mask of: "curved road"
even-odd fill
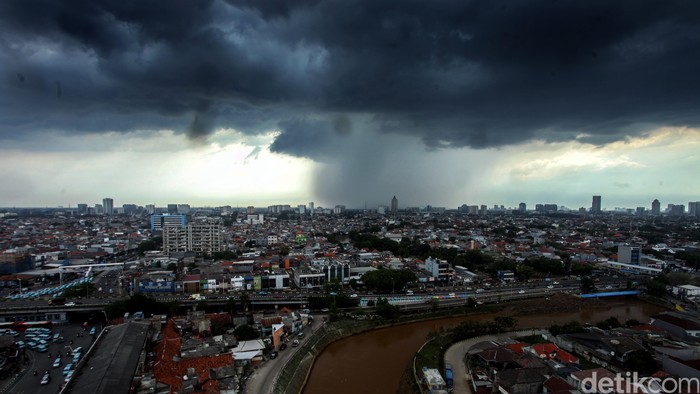
[[[529,330],[522,330],[499,334],[500,335],[487,335],[472,338],[458,342],[453,345],[445,351],[444,362],[452,365],[453,373],[453,392],[458,393],[472,393],[466,373],[465,357],[469,349],[474,345],[480,342],[487,341],[499,341],[514,337],[543,334],[548,330],[538,329],[531,329]]]

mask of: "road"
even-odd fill
[[[301,348],[295,348],[290,346],[285,350],[279,352],[279,356],[275,359],[266,361],[254,371],[246,383],[243,394],[272,394],[277,378],[293,354]],[[307,337],[301,341],[307,340],[324,324],[323,319],[324,316],[314,316],[312,327],[306,327],[303,331]]]
[[[25,349],[28,362],[23,372],[12,386],[4,388],[3,393],[24,394],[56,394],[59,390],[59,385],[64,385],[64,379],[63,370],[66,364],[72,362],[72,357],[67,355],[71,348],[83,347],[83,356],[92,344],[92,338],[88,333],[91,326],[88,326],[86,331],[78,324],[68,324],[60,326],[54,326],[53,333],[61,333],[64,338],[64,342],[56,343],[49,341],[48,350],[46,353],[40,353],[29,349]],[[48,385],[40,385],[42,377],[48,369],[51,379]],[[62,359],[60,367],[54,368],[52,365],[59,352],[62,353]],[[23,334],[16,339],[26,341]],[[34,370],[38,371],[37,376],[33,375]],[[75,335],[79,333],[84,335],[80,337]],[[2,383],[5,384],[11,383],[3,381]]]

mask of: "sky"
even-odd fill
[[[300,204],[355,207],[388,205],[395,194],[401,206],[505,205],[555,203],[574,209],[591,206],[592,195],[601,195],[603,208],[650,206],[653,199],[678,205],[700,200],[700,24],[700,3],[689,1],[500,1],[189,0],[2,0],[0,10],[0,206],[70,206],[100,203],[103,197],[114,197],[115,205],[188,203],[194,206]]]

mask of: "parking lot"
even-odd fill
[[[11,382],[5,381],[0,382],[7,393],[27,394],[32,393],[58,393],[65,383],[66,374],[68,374],[67,366],[73,364],[69,369],[74,370],[79,360],[74,357],[74,353],[81,353],[80,360],[84,357],[93,342],[93,338],[100,334],[100,322],[95,325],[73,323],[52,327],[49,339],[36,332],[24,332],[15,338],[16,342],[23,341],[26,364],[23,371],[17,378],[13,385],[4,387]],[[89,335],[93,327],[95,335]],[[57,341],[53,340],[57,335]]]

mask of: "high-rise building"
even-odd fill
[[[661,205],[658,199],[654,199],[651,206],[651,211],[652,215],[660,215],[660,205]]]
[[[334,208],[334,214],[340,214],[346,211],[346,206],[344,205],[336,205]]]
[[[77,213],[80,214],[87,214],[88,212],[88,208],[87,204],[82,203],[78,203],[80,204],[77,204]]]
[[[101,204],[95,204],[94,210],[95,212],[95,214],[99,215],[104,213],[103,205]]]
[[[114,210],[113,199],[111,198],[104,198],[103,200],[103,204],[104,214],[108,215],[112,215],[114,214]]]
[[[180,214],[185,214],[185,215],[190,213],[191,209],[189,204],[178,204],[177,209],[177,213]]]
[[[393,196],[393,197],[391,201],[391,212],[393,213],[397,213],[398,211],[398,201],[396,196]]]
[[[297,208],[299,214],[301,215],[305,215],[306,211],[306,206],[302,204],[299,204]]]
[[[167,213],[172,214],[177,214],[177,204],[167,204]]]
[[[669,216],[673,216],[678,217],[683,216],[685,212],[685,206],[681,204],[675,205],[677,204],[670,204],[669,203],[667,212]]]
[[[312,217],[314,215],[315,205],[314,207],[314,202],[309,202],[309,210]]]
[[[696,201],[694,202],[689,202],[688,205],[688,215],[691,216],[700,216],[700,201]]]
[[[519,205],[519,212],[524,213],[526,212],[526,203],[522,202]]]
[[[601,196],[593,196],[592,198],[592,202],[591,213],[597,214],[595,213],[601,213]]]
[[[192,251],[199,253],[212,253],[222,251],[222,225],[220,220],[216,219],[206,219],[187,224],[185,227],[179,226],[166,226],[163,230],[163,248],[165,253]]]
[[[176,214],[152,214],[151,216],[150,227],[151,231],[163,231],[167,227],[179,227],[184,228],[186,225],[186,215]]]
[[[155,205],[153,204],[149,204],[145,206],[146,212],[147,214],[151,215],[155,213]]]
[[[129,215],[135,214],[139,212],[139,207],[135,204],[123,204],[122,209],[123,209],[123,213]]]
[[[641,248],[637,246],[621,245],[618,248],[618,262],[626,264],[630,264],[639,265],[641,261]]]
[[[558,207],[557,204],[544,204],[544,205],[543,209],[545,213],[557,212],[558,211]]]
[[[246,210],[246,211],[248,215],[252,215],[255,214],[255,207],[253,206],[248,206]]]

